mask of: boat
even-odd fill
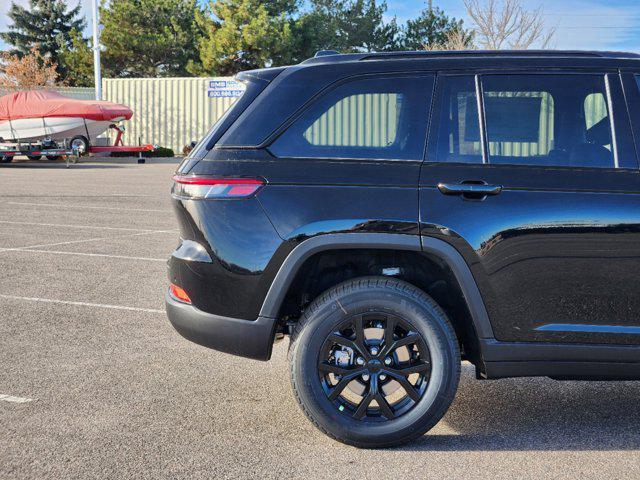
[[[40,90],[21,91],[0,97],[0,141],[35,142],[49,139],[58,142],[68,139],[79,138],[91,142],[110,127],[118,122],[130,119],[133,113],[128,106],[105,101],[81,100],[70,98],[53,91]]]

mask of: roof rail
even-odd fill
[[[589,57],[612,58],[640,58],[640,54],[628,52],[602,51],[560,50],[463,50],[441,51],[415,51],[393,52],[379,52],[368,54],[359,60],[369,60],[388,57],[397,58],[451,57],[462,56],[505,57]]]
[[[315,53],[314,58],[315,58],[332,55],[339,55],[340,53],[334,50],[320,50]]]
[[[582,57],[603,58],[636,59],[640,58],[640,54],[629,52],[603,51],[557,50],[455,50],[451,51],[408,51],[386,52],[375,52],[348,54],[342,54],[332,51],[319,51],[314,58],[307,59],[301,63],[325,63],[357,61],[366,61],[390,59],[414,59],[437,58],[468,57]]]

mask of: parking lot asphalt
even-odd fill
[[[276,344],[271,362],[252,361],[211,351],[182,339],[171,327],[163,312],[163,297],[166,287],[166,258],[177,244],[178,232],[169,199],[170,177],[176,163],[84,162],[67,170],[62,163],[24,162],[0,166],[0,479],[27,478],[365,478],[530,479],[551,478],[640,478],[640,382],[559,382],[547,379],[476,380],[472,367],[465,364],[457,398],[444,419],[422,439],[407,446],[383,450],[360,450],[337,443],[316,431],[299,410],[289,388],[286,340]]]

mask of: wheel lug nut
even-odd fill
[[[379,380],[381,381],[385,381],[387,377],[386,376],[385,374],[380,374],[379,376]]]
[[[356,364],[360,366],[364,365],[365,361],[363,357],[357,357],[356,360]]]
[[[376,346],[372,347],[371,347],[370,351],[373,356],[378,355],[379,351],[378,347],[374,347]]]
[[[384,360],[384,364],[388,366],[391,365],[392,361],[393,360],[389,357],[386,357]]]
[[[365,373],[363,374],[362,375],[362,380],[366,382],[367,381],[368,381],[370,377],[369,374]]]

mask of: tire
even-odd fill
[[[13,156],[11,155],[0,155],[0,163],[11,163],[13,159]]]
[[[80,135],[76,136],[75,136],[70,140],[69,144],[71,148],[75,147],[77,148],[82,146],[82,150],[81,155],[87,154],[89,151],[89,143],[88,139],[84,136]]]
[[[363,277],[339,284],[318,297],[307,309],[292,334],[289,356],[292,387],[296,398],[303,411],[315,426],[329,436],[343,443],[363,448],[390,447],[408,442],[421,436],[437,424],[449,407],[456,393],[460,375],[460,356],[458,343],[454,330],[445,314],[432,298],[419,289],[404,281],[385,277]],[[428,374],[423,372],[411,393],[422,392],[415,400],[403,386],[399,393],[406,393],[406,399],[392,403],[386,393],[379,402],[380,395],[374,398],[378,405],[387,405],[386,410],[366,402],[364,418],[357,418],[362,412],[362,402],[376,393],[382,393],[391,376],[389,372],[407,371],[407,361],[411,368],[429,368]],[[326,359],[327,345],[332,345],[329,356],[337,362],[335,349],[342,346],[345,335],[344,331],[352,332],[352,344],[365,345],[370,359],[355,358],[365,362],[364,366],[350,365],[340,372],[342,376],[332,379],[338,383],[333,385],[325,369],[337,369],[335,365]],[[363,368],[367,371],[367,382],[362,375],[355,377],[356,387],[363,385],[362,401],[357,405],[341,397],[330,399],[340,385],[340,378],[347,380]],[[410,338],[419,339],[407,350],[410,360],[398,361],[400,346],[387,356],[387,345],[396,345]],[[358,344],[357,321],[363,331],[373,325],[384,333],[382,341],[366,338]],[[374,357],[371,342],[379,342],[380,357]],[[350,381],[341,391],[349,393],[354,382]],[[388,325],[391,331],[389,344],[385,339]],[[378,316],[388,320],[375,320]],[[333,341],[339,337],[338,345]],[[351,358],[360,356],[357,352]]]
[[[32,161],[37,161],[41,160],[42,156],[43,155],[27,155],[27,158]]]
[[[51,161],[55,161],[61,158],[61,156],[57,155],[46,155],[46,158]]]

